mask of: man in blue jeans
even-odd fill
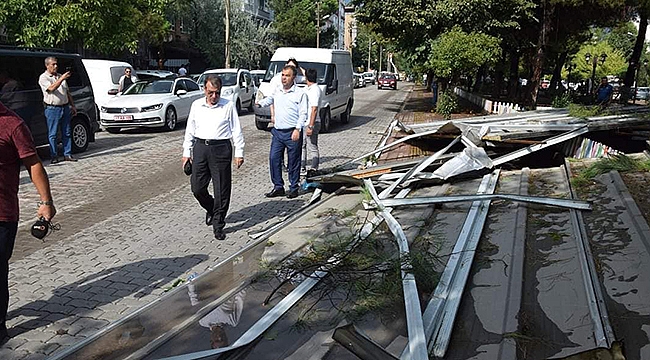
[[[281,80],[282,86],[271,95],[258,102],[257,106],[269,106],[274,103],[275,113],[275,122],[274,127],[271,131],[272,135],[270,154],[270,168],[271,178],[274,188],[264,195],[267,197],[285,196],[284,183],[282,176],[282,165],[285,148],[288,155],[288,172],[290,185],[289,190],[286,194],[286,198],[296,198],[299,194],[300,167],[302,150],[302,128],[306,125],[308,110],[308,99],[306,93],[294,84],[297,71],[293,65],[285,65],[282,70]]]
[[[59,162],[57,148],[57,133],[59,128],[61,128],[64,156],[64,161],[78,161],[71,154],[72,147],[71,136],[71,116],[76,115],[76,109],[69,91],[68,85],[66,80],[71,77],[71,70],[61,75],[57,72],[58,66],[58,60],[54,57],[47,57],[45,60],[46,71],[39,78],[39,85],[43,91],[44,113],[46,118],[48,129],[48,135],[51,159],[51,164],[55,164]]]
[[[6,325],[6,319],[9,301],[8,277],[9,273],[9,260],[12,255],[18,226],[19,214],[19,203],[18,196],[21,164],[26,168],[40,196],[40,200],[36,204],[38,208],[37,216],[50,220],[55,216],[56,212],[53,201],[47,174],[39,158],[29,129],[22,119],[0,102],[0,347],[9,340],[9,336]]]

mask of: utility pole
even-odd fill
[[[319,48],[319,44],[320,24],[320,1],[317,1],[316,4],[316,18],[317,22],[316,33],[316,48]]]
[[[380,46],[379,63],[378,72],[377,74],[381,73],[382,69],[382,65],[383,49],[381,44]]]
[[[371,48],[372,42],[370,37],[369,36],[368,43],[368,47],[369,45],[368,52],[368,62],[366,71],[370,71],[371,53]]]
[[[230,0],[225,0],[225,68],[230,68],[230,36],[229,31],[230,31],[229,27],[230,23],[229,19],[230,17]]]

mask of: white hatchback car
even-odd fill
[[[120,95],[113,98],[100,108],[100,125],[110,133],[118,133],[122,127],[161,127],[170,131],[175,128],[179,120],[186,120],[189,114],[191,104],[197,99],[205,95],[196,82],[188,78],[178,78],[174,79],[165,79],[150,81],[141,81],[134,84]]]
[[[207,75],[211,74],[215,74],[221,78],[222,82],[221,97],[229,100],[236,104],[237,111],[240,112],[243,107],[247,108],[249,112],[252,112],[255,102],[255,96],[256,88],[249,70],[243,69],[212,69],[204,72],[199,78],[198,83],[202,86]]]

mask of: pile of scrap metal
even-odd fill
[[[593,141],[570,142],[588,133],[600,131],[628,129],[632,135],[639,134],[647,137],[650,132],[638,130],[643,129],[650,130],[648,116],[650,109],[631,106],[619,108],[616,115],[608,115],[583,119],[570,116],[567,110],[538,111],[513,115],[476,117],[454,121],[441,121],[412,125],[403,124],[397,120],[392,123],[378,148],[340,165],[339,169],[363,161],[361,169],[333,172],[311,176],[308,181],[323,184],[346,184],[362,185],[362,179],[372,178],[384,183],[408,175],[399,171],[407,169],[414,173],[411,180],[397,183],[401,187],[406,187],[413,181],[422,181],[438,183],[448,181],[456,177],[480,176],[500,166],[546,148],[557,145],[571,145],[571,149],[567,149],[567,156],[575,157],[605,156],[621,152]],[[382,153],[401,144],[428,138],[453,139],[447,147],[432,156],[421,161],[410,159],[375,166]],[[501,149],[504,144],[528,146],[497,156],[491,150],[497,148]],[[386,144],[394,129],[399,129],[408,135]],[[460,140],[465,147],[460,153],[450,154],[445,153]],[[437,168],[431,172],[423,172],[428,168]]]

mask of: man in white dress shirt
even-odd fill
[[[184,168],[186,161],[192,161],[191,187],[193,194],[200,204],[206,211],[206,225],[212,225],[216,240],[225,240],[225,218],[229,208],[232,184],[231,173],[233,145],[235,149],[235,164],[238,168],[244,163],[244,139],[237,112],[233,104],[229,100],[220,98],[220,93],[222,86],[221,79],[215,75],[208,75],[204,82],[205,99],[197,99],[192,105],[187,122],[183,150],[182,164]],[[208,191],[208,186],[211,179],[214,190],[214,198]]]

